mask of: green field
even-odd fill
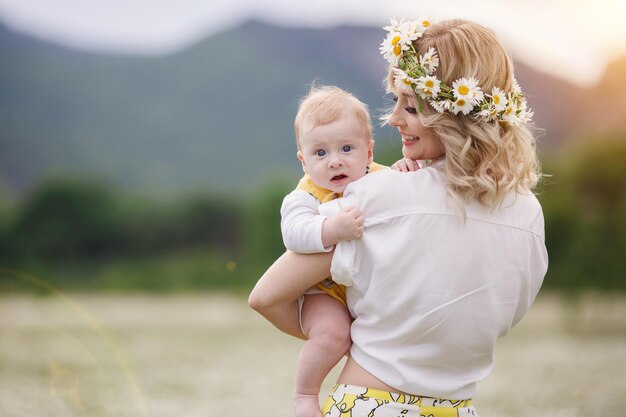
[[[115,416],[290,417],[293,386],[293,370],[300,342],[281,334],[248,309],[244,299],[226,295],[176,295],[164,296],[57,294],[52,296],[8,295],[0,296],[0,415],[4,417]],[[481,417],[624,415],[626,397],[626,297],[588,294],[571,298],[543,293],[527,318],[498,345],[496,370],[480,387],[475,403]],[[325,391],[331,386],[335,374],[328,378]]]

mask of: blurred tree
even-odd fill
[[[0,226],[0,257],[5,267],[19,263],[29,271],[40,271],[63,280],[67,288],[83,288],[86,281],[93,288],[167,290],[207,288],[249,288],[269,265],[284,252],[280,229],[280,207],[283,197],[294,188],[295,178],[285,181],[282,177],[257,188],[259,192],[243,201],[224,195],[196,194],[175,201],[159,202],[133,197],[123,200],[104,185],[86,180],[59,180],[46,182],[20,206],[13,207],[0,197]],[[589,138],[574,149],[544,158],[544,172],[553,175],[545,180],[538,191],[546,219],[546,240],[550,257],[546,287],[575,290],[589,288],[626,290],[626,138],[617,134],[614,138],[602,137]],[[384,148],[376,153],[378,162],[390,164],[400,157],[397,150]]]
[[[209,243],[219,250],[232,253],[236,251],[240,242],[240,235],[242,211],[235,201],[217,198],[211,198],[205,195],[192,197],[185,201],[180,216],[180,230],[181,238],[185,244]]]
[[[573,149],[569,157],[558,160],[549,160],[545,165],[546,171],[554,175],[545,182],[540,199],[543,205],[546,221],[546,236],[550,257],[550,268],[546,284],[550,286],[573,288],[587,287],[608,288],[626,288],[626,204],[626,137],[591,137]]]
[[[275,181],[267,186],[247,205],[244,226],[242,230],[242,238],[246,262],[264,266],[269,265],[285,251],[280,228],[280,209],[283,199],[293,188],[294,184],[288,184],[284,181]]]
[[[0,177],[0,258],[10,250],[8,231],[9,226],[11,222],[12,210],[13,212],[12,202],[10,201],[9,194],[5,185]]]
[[[179,201],[156,203],[136,200],[132,202],[132,208],[126,210],[123,216],[131,243],[129,248],[130,252],[136,254],[159,253],[180,248],[199,246],[207,246],[225,254],[232,254],[239,251],[240,241],[240,230],[243,216],[240,204],[231,198],[202,194],[185,198]]]
[[[8,233],[11,245],[10,253],[19,258],[46,258],[60,260],[81,257],[98,257],[119,249],[119,245],[123,243],[123,229],[118,214],[118,202],[112,193],[104,186],[93,182],[74,180],[55,180],[42,185],[25,204]]]
[[[388,166],[391,166],[393,163],[402,158],[402,154],[400,150],[397,146],[388,145],[382,146],[376,145],[374,153],[374,159],[377,163]]]

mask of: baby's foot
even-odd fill
[[[304,394],[296,393],[294,403],[294,407],[295,417],[322,417],[321,411],[320,409],[319,398],[317,394]]]

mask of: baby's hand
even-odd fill
[[[364,221],[362,213],[358,208],[352,207],[347,207],[331,218],[332,224],[337,241],[353,240],[361,238],[364,228]]]
[[[403,172],[410,172],[417,171],[419,168],[417,162],[408,158],[403,158],[395,162],[392,166],[391,164],[391,169],[396,170]]]

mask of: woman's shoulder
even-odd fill
[[[413,172],[402,172],[390,169],[385,169],[368,174],[359,180],[352,183],[346,188],[345,194],[352,192],[359,193],[372,192],[378,194],[385,191],[393,192],[398,190],[405,191],[410,190],[414,191],[423,188],[446,186],[443,172],[439,168],[429,167]]]
[[[540,203],[536,196],[529,190],[511,191],[497,208],[490,210],[476,202],[467,206],[468,210],[468,217],[486,221],[529,231],[539,236],[544,236],[544,220],[542,208]]]
[[[446,202],[446,184],[440,173],[433,168],[428,168],[406,173],[393,170],[385,170],[369,174],[363,178],[349,185],[343,194],[353,204],[362,208],[367,215],[387,217],[392,215],[418,211],[440,212],[449,211]]]

